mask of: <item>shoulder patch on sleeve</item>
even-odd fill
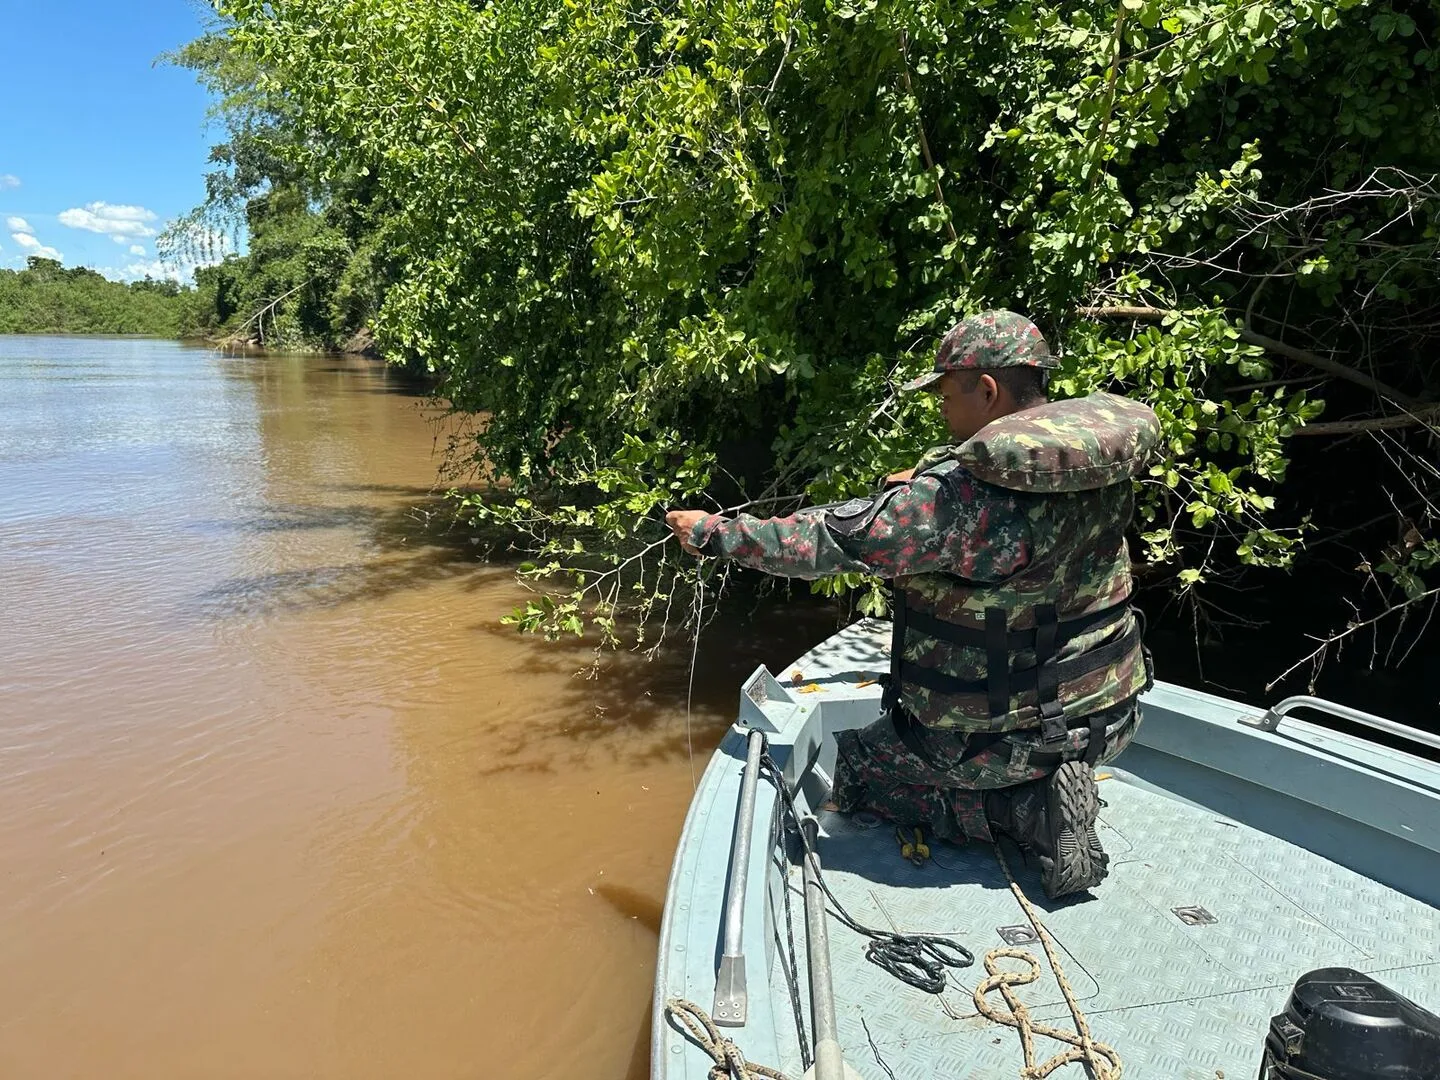
[[[830,531],[841,536],[850,536],[863,532],[897,492],[904,490],[903,485],[872,496],[852,499],[842,503],[819,508],[825,510],[824,523]]]

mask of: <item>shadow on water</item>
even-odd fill
[[[367,372],[360,373],[366,385],[349,387],[346,392],[376,395],[392,395],[416,399],[421,403],[431,399],[431,392],[428,386],[420,383],[412,383],[403,377],[392,372],[381,371],[373,373]],[[351,368],[330,366],[312,369],[315,374],[355,376],[357,371]]]
[[[405,497],[403,503],[387,507],[360,503],[341,506],[280,505],[268,507],[256,514],[194,525],[199,532],[258,535],[346,529],[357,533],[376,556],[338,564],[281,569],[233,577],[199,594],[195,603],[203,614],[211,618],[252,617],[280,612],[335,607],[358,602],[379,600],[405,590],[451,580],[472,591],[508,572],[508,538],[502,531],[477,529],[459,520],[445,495],[424,489],[390,485],[336,485],[354,493]]]
[[[483,654],[486,640],[508,639],[509,671],[518,681],[532,676],[547,689],[545,705],[529,723],[511,726],[493,736],[493,753],[477,775],[504,773],[551,774],[582,766],[598,748],[649,764],[695,756],[702,763],[732,720],[740,682],[762,662],[776,671],[838,628],[834,607],[803,594],[760,601],[739,595],[722,600],[701,634],[691,673],[693,641],[687,630],[672,625],[663,647],[651,653],[623,649],[598,655],[588,638],[548,642],[535,636],[518,655],[512,644],[518,631],[499,622],[502,613],[526,595],[509,581],[520,554],[511,549],[508,531],[480,528],[458,519],[444,494],[413,486],[364,483],[326,485],[337,494],[395,499],[392,505],[276,505],[228,520],[198,523],[196,530],[263,537],[342,530],[354,533],[372,553],[338,563],[277,569],[230,578],[196,596],[195,607],[203,617],[214,619],[255,618],[379,601],[403,592],[442,584],[473,594],[489,589],[487,617],[470,627]]]
[[[368,525],[376,512],[373,507],[359,505],[342,507],[274,506],[254,515],[221,520],[195,522],[189,526],[192,531],[215,534],[230,533],[261,533],[350,528]]]
[[[416,372],[364,356],[332,357],[328,362],[307,366],[310,377],[325,376],[342,376],[361,379],[365,385],[347,387],[347,392],[404,396],[424,401],[435,401],[436,379],[427,373]]]
[[[648,1006],[641,1016],[639,1027],[633,1046],[632,1056],[624,1080],[647,1080],[651,1075],[650,1063],[651,1049],[651,1017]]]
[[[663,913],[663,901],[650,893],[624,885],[612,883],[599,883],[594,888],[596,893],[622,916],[628,919],[635,920],[651,932],[658,935],[660,931]]]
[[[351,493],[360,493],[405,496],[420,500],[435,498],[439,492],[437,487],[422,487],[411,485],[368,483],[327,483],[317,485],[317,490]]]
[[[763,662],[775,672],[837,629],[834,608],[825,604],[767,604],[747,612],[734,600],[725,602],[703,630],[692,662],[693,641],[685,630],[675,631],[655,654],[624,650],[601,655],[597,669],[595,647],[582,639],[547,643],[539,640],[514,669],[517,676],[537,675],[550,690],[545,715],[493,736],[494,757],[478,774],[564,772],[585,766],[597,746],[624,753],[628,760],[649,765],[693,756],[700,769],[734,717],[741,681]],[[488,621],[472,628],[479,633],[514,636],[515,629]]]

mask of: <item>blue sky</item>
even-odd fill
[[[207,151],[220,134],[206,131],[207,96],[188,71],[154,63],[159,56],[201,34],[208,9],[196,0],[0,0],[0,38],[9,43],[0,70],[0,267],[23,267],[26,254],[60,253],[66,266],[88,265],[118,279],[160,273],[154,239],[166,222],[189,211],[203,199]]]

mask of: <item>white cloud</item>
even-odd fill
[[[41,244],[35,236],[29,233],[19,232],[12,232],[12,240],[28,252],[28,254],[55,260],[62,260],[63,256],[54,248]]]
[[[119,243],[130,237],[147,237],[155,235],[157,231],[148,224],[158,219],[154,212],[139,206],[110,204],[98,200],[80,208],[67,209],[59,215],[60,222],[68,226],[110,236]]]
[[[155,279],[169,279],[183,285],[188,283],[193,267],[188,264],[181,267],[157,258],[152,260],[137,260],[122,267],[106,266],[91,266],[95,271],[112,280],[128,283],[149,277]]]
[[[122,281],[135,281],[148,277],[156,279],[170,279],[184,285],[189,279],[193,266],[179,267],[159,259],[130,263],[114,274]],[[110,276],[109,270],[100,271]]]
[[[34,230],[23,217],[15,216],[9,216],[6,220],[7,227],[14,232],[27,233],[33,234]]]
[[[190,284],[197,269],[218,263],[235,251],[235,244],[227,234],[202,228],[191,228],[186,239],[190,242],[171,246],[171,250],[163,251],[155,258],[147,258],[150,249],[139,243],[130,243],[127,250],[138,259],[120,267],[109,265],[91,267],[112,281],[131,282],[147,277],[173,280],[182,285]]]
[[[12,174],[0,174],[0,190],[17,188],[21,186],[21,180]]]

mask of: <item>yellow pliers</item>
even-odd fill
[[[924,841],[923,832],[920,827],[915,827],[913,831],[914,837],[913,841],[909,840],[902,829],[896,828],[896,838],[899,843],[901,856],[917,866],[922,866],[931,854],[929,846]]]

